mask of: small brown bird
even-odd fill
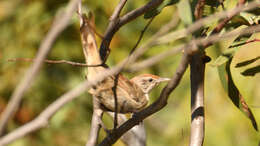
[[[149,92],[161,82],[171,80],[167,78],[162,78],[158,76],[149,74],[143,74],[135,77],[130,80],[119,74],[117,81],[117,85],[115,86],[115,76],[110,76],[98,83],[93,87],[89,91],[89,93],[99,100],[101,105],[103,109],[110,111],[115,111],[115,100],[113,88],[116,87],[117,112],[122,113],[130,113],[137,112],[143,109],[147,104],[149,100]],[[83,23],[80,29],[81,33],[81,37],[82,41],[84,54],[86,59],[86,63],[90,65],[96,65],[103,64],[102,62],[96,42],[94,28],[94,19],[88,19],[84,17]],[[106,71],[108,68],[102,65],[95,67],[88,67],[87,79],[92,79],[98,74]]]
[[[130,113],[137,112],[143,109],[148,104],[149,98],[149,92],[160,83],[165,81],[169,81],[171,79],[167,78],[162,78],[158,76],[150,74],[143,74],[135,77],[130,80],[119,74],[118,83],[116,87],[117,108],[117,112],[122,113]],[[114,92],[111,88],[115,87],[114,82],[115,77],[114,76],[106,78],[103,82],[99,83],[88,92],[92,94],[92,95],[98,98],[103,108],[104,109],[110,111],[115,111],[115,101]]]

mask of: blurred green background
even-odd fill
[[[62,10],[68,2],[68,0],[0,0],[0,7],[0,113],[5,108],[12,93],[32,63],[20,61],[14,62],[9,62],[8,59],[19,58],[34,58],[40,43],[49,29],[57,12]],[[218,75],[217,68],[212,66],[211,62],[207,64],[205,80],[206,127],[205,146],[229,146],[233,145],[240,146],[257,146],[260,140],[259,133],[255,131],[249,121],[232,103],[228,98],[221,85]],[[84,145],[88,136],[92,113],[91,96],[86,92],[79,97],[63,107],[51,120],[49,126],[30,134],[23,138],[14,142],[9,146],[73,146]],[[13,130],[35,118],[42,110],[64,93],[73,88],[83,81],[85,69],[64,64],[60,65],[51,65],[45,64],[36,78],[32,86],[26,93],[19,110],[12,118],[8,124],[8,132]],[[167,106],[159,112],[148,118],[144,122],[147,130],[148,146],[166,146],[170,145],[179,146],[188,145],[189,141],[190,123],[190,107],[189,70],[187,70],[183,79],[177,89],[172,93]],[[244,77],[239,73],[251,66],[255,66],[260,64],[259,60],[249,66],[242,68],[234,68],[233,66],[237,63],[260,56],[260,43],[253,43],[244,46],[236,54],[232,64],[232,74],[235,82],[248,104],[252,109],[258,123],[260,123],[260,74],[250,77]],[[84,62],[84,57],[81,48],[81,44],[79,34],[79,23],[76,15],[74,15],[69,26],[58,38],[47,58],[58,60],[62,59],[79,62]],[[137,40],[140,33],[148,21],[141,17],[123,27],[114,37],[111,45],[112,51],[107,63],[110,66],[117,64],[127,56]],[[107,26],[109,18],[118,2],[118,1],[105,0],[99,1],[88,0],[83,3],[86,8],[94,13],[98,32],[102,34]],[[180,60],[180,54],[163,59],[162,61],[151,67],[135,73],[123,73],[129,78],[141,73],[151,73],[166,77],[172,76]],[[147,31],[142,42],[146,40],[160,28],[161,26],[169,21],[173,13],[176,13],[176,7],[172,6],[164,9],[162,13],[156,17]],[[142,60],[169,49],[175,45],[183,42],[186,40],[180,40],[173,43],[149,49],[139,60]],[[213,60],[217,57],[214,50],[219,48],[224,49],[231,43],[234,38],[231,38],[207,49],[207,53]],[[129,11],[142,5],[148,1],[140,0],[138,1],[129,1],[124,9],[123,13]],[[151,102],[155,100],[159,95],[165,83],[151,93]],[[112,120],[108,115],[104,115],[104,121],[107,126],[112,128]],[[100,141],[104,138],[105,132],[101,131]],[[183,28],[183,24],[181,23],[174,29],[179,29]],[[252,36],[252,38],[260,38],[259,33]],[[124,145],[119,140],[116,145]],[[100,38],[98,42],[100,45]]]

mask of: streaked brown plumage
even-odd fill
[[[122,113],[130,113],[137,112],[141,110],[148,104],[149,98],[149,92],[156,86],[161,82],[170,80],[167,78],[162,78],[158,76],[149,74],[143,74],[135,77],[129,80],[123,76],[124,75],[119,74],[116,88],[117,102],[118,107],[117,112]],[[94,65],[103,64],[99,54],[93,29],[94,22],[86,19],[81,28],[81,36],[84,50],[84,54],[86,58],[86,62],[90,65]],[[91,94],[99,100],[104,110],[115,111],[115,102],[114,93],[112,89],[115,85],[115,76],[109,76],[104,80],[99,83],[89,90],[90,95]],[[87,79],[91,80],[98,74],[103,72],[108,69],[104,66],[99,66],[97,67],[88,67]],[[89,25],[93,25],[90,27]]]

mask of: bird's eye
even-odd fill
[[[152,78],[147,81],[151,82],[153,81],[153,80]]]

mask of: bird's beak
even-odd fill
[[[168,81],[172,80],[169,78],[160,78],[157,80],[160,84],[160,82]]]

